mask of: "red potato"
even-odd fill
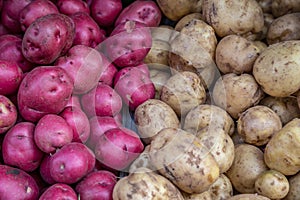
[[[105,31],[101,29],[91,16],[88,13],[84,12],[77,12],[69,16],[73,19],[73,20],[75,24],[75,39],[74,37],[73,45],[83,45],[88,46],[94,48],[105,39]]]
[[[89,139],[87,145],[92,149],[94,149],[96,144],[99,139],[99,137],[105,133],[106,131],[111,129],[120,127],[122,125],[119,121],[112,117],[107,117],[109,116],[103,117],[95,116],[91,118],[90,117],[89,124],[90,122],[91,131]]]
[[[72,129],[66,121],[65,119],[58,115],[52,114],[47,114],[40,119],[37,124],[34,133],[34,140],[36,144],[40,150],[46,153],[53,153],[58,149],[67,144],[71,142],[73,138],[73,131]]]
[[[117,181],[117,177],[111,172],[106,170],[99,170],[101,171],[96,171],[89,174],[82,180],[77,184],[75,190],[79,193],[80,197],[81,200],[100,200],[98,199],[105,200],[112,200],[112,195],[114,187]]]
[[[114,85],[116,85],[116,84],[122,76],[123,76],[129,71],[135,68],[138,68],[140,70],[146,75],[150,77],[150,72],[148,66],[144,63],[142,63],[138,65],[133,67],[127,67],[120,69],[117,73],[114,78]]]
[[[114,116],[120,112],[122,108],[122,99],[118,93],[111,87],[108,85],[102,83],[98,83],[98,85],[92,90],[85,94],[81,97],[81,103],[83,110],[89,117],[96,116]]]
[[[110,86],[114,85],[113,84],[113,80],[115,76],[115,75],[118,71],[118,70],[113,63],[109,61],[107,57],[102,53],[100,53],[102,58],[102,62],[103,70],[100,76],[99,81]]]
[[[11,61],[0,60],[0,95],[10,95],[16,93],[18,89],[21,82],[23,73],[21,69],[17,64],[18,63]]]
[[[81,143],[73,142],[63,146],[59,151],[52,155],[49,162],[50,174],[53,179],[57,182],[69,184],[75,183],[85,176],[94,169],[95,165],[95,156],[93,152],[87,147]]]
[[[76,45],[69,49],[69,50],[65,56],[59,57],[56,61],[54,65],[65,69],[72,79],[74,83],[74,94],[83,94],[89,91],[95,87],[98,83],[100,77],[103,70],[102,62],[100,53],[96,50],[90,47],[83,45]]]
[[[108,57],[116,66],[120,67],[135,66],[141,63],[146,56],[150,50],[152,45],[152,38],[151,34],[150,29],[143,24],[138,22],[132,21],[127,21],[127,22],[120,24],[114,28],[109,38],[108,37],[104,44],[105,46],[105,50]]]
[[[122,10],[115,22],[115,26],[116,26],[127,21],[136,21],[144,24],[149,27],[157,27],[160,23],[162,17],[162,13],[157,5],[154,1],[146,0],[138,0],[133,2],[128,6]]]
[[[33,200],[38,199],[39,191],[38,185],[35,181],[29,174],[24,171],[20,169],[5,165],[0,165],[0,199],[7,200]]]
[[[0,95],[0,134],[6,133],[16,122],[17,121],[17,117],[18,115],[16,106],[14,105],[10,99],[3,95]]]
[[[116,18],[117,18],[123,7],[122,6],[122,1],[120,0],[92,0],[91,3],[90,7],[91,9],[91,15],[98,24],[100,26],[106,27],[110,26],[114,24]]]
[[[0,36],[4,35],[9,34],[9,31],[1,22],[0,20]]]
[[[52,177],[50,173],[50,167],[49,163],[51,158],[51,155],[49,154],[47,155],[45,155],[41,163],[39,168],[39,172],[41,176],[42,179],[47,183],[51,185],[52,184],[56,183],[56,182]]]
[[[63,110],[65,106],[68,102],[72,94],[73,88],[73,84],[72,80],[66,72],[65,70],[59,67],[51,66],[40,66],[35,68],[26,75],[23,79],[20,85],[18,92],[18,104],[19,112],[24,119],[28,121],[36,122],[42,117],[47,114],[57,114]]]
[[[78,12],[83,12],[89,14],[90,14],[90,9],[87,3],[87,2],[80,0],[58,0],[56,3],[57,6],[60,12],[61,13],[67,15],[71,15]]]
[[[22,51],[25,58],[31,62],[42,65],[49,64],[53,62],[60,56],[66,53],[73,43],[73,40],[75,36],[75,25],[72,19],[66,15],[60,14],[49,14],[35,20],[26,30],[23,37],[22,44]]]
[[[21,33],[21,26],[19,20],[19,14],[23,8],[31,2],[33,1],[31,0],[5,0],[7,1],[3,1],[3,4],[1,16],[1,21],[4,26],[12,33],[14,34]]]
[[[78,95],[74,95],[74,93],[69,99],[69,100],[66,106],[65,107],[65,108],[70,106],[79,108],[81,109],[80,97]]]
[[[155,97],[155,87],[149,76],[139,69],[134,67],[132,69],[123,74],[121,69],[118,73],[122,75],[116,74],[117,80],[114,87],[115,89],[122,98],[124,102],[128,105],[130,110],[135,110],[135,108],[147,100]]]
[[[98,160],[104,165],[110,168],[118,170],[123,170],[131,164],[140,154],[143,151],[144,147],[138,135],[133,131],[129,129],[122,127],[111,129],[102,134],[99,139],[96,145],[94,150],[97,161]]]
[[[25,171],[30,172],[36,170],[39,166],[43,158],[44,154],[37,146],[34,141],[34,133],[35,125],[30,122],[19,122],[10,129],[6,134],[3,141],[2,147],[2,151],[3,159],[5,164],[17,167]]]
[[[46,15],[51,14],[59,13],[59,12],[55,4],[49,0],[34,0],[23,8],[19,14],[19,20],[21,25],[21,29],[22,31],[26,31],[26,30],[30,25],[32,23],[38,18]]]
[[[70,107],[66,107],[60,114],[66,121],[67,123],[71,128],[73,137],[72,142],[78,142],[85,143],[88,139],[90,135],[90,127],[89,120],[85,113],[79,108],[78,107],[74,107],[68,106]]]
[[[61,183],[57,183],[50,186],[43,192],[39,198],[39,200],[54,200],[52,199],[59,200],[76,200],[78,199],[77,195],[72,187],[66,184]]]
[[[0,50],[1,54],[0,55],[0,59],[10,61],[16,62],[18,66],[22,69],[23,72],[27,72],[34,68],[34,64],[25,59],[22,52],[22,39],[19,37],[15,35],[9,34],[4,35],[0,36]]]

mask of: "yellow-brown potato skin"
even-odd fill
[[[300,199],[300,172],[298,173],[297,174],[290,177],[289,176],[288,182],[289,180],[289,191],[287,195],[284,199],[285,200],[296,200]]]
[[[235,195],[227,199],[228,200],[270,200],[270,199],[261,195],[255,194],[239,194]]]

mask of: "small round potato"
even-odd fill
[[[300,38],[300,13],[289,13],[291,14],[286,14],[273,20],[268,29],[267,36],[267,41],[269,45],[280,42],[284,41],[293,40],[299,40]]]
[[[147,144],[149,144],[157,134],[159,131],[165,128],[178,128],[180,127],[180,123],[178,118],[176,114],[172,108],[166,103],[160,100],[156,99],[149,99],[137,107],[134,113],[134,117],[136,125],[139,135],[143,141]]]
[[[169,180],[162,176],[154,172],[153,172],[146,168],[139,168],[133,173],[129,174],[129,175],[118,180],[113,190],[113,200],[128,200],[137,199],[135,200],[144,199],[169,199],[184,200],[184,199],[181,193]]]
[[[235,35],[228,35],[220,40],[216,48],[216,63],[219,69],[223,73],[234,73],[239,74],[252,72],[253,65],[256,59],[260,53],[260,49],[252,42],[241,36]]]
[[[234,161],[230,169],[225,173],[230,180],[233,186],[238,192],[243,193],[255,193],[255,182],[259,175],[265,171],[269,169],[264,162],[264,155],[262,151],[257,147],[253,145],[247,144],[241,144],[236,146],[235,150],[235,154]]]
[[[300,7],[299,0],[272,0],[272,6],[271,4],[272,13],[274,17],[278,17],[289,13],[293,13],[298,12],[300,11]]]
[[[214,101],[216,105],[226,110],[234,119],[238,119],[239,115],[248,108],[252,106],[257,105],[264,96],[264,94],[260,87],[257,83],[252,75],[248,74],[244,74],[238,75],[233,73],[229,73],[220,77],[217,81],[214,86],[212,95]]]
[[[256,194],[239,194],[235,195],[227,199],[228,200],[270,200],[270,199],[264,196]]]
[[[241,0],[237,1],[217,0],[203,0],[202,7],[203,16],[206,21],[215,29],[216,33],[219,37],[223,37],[227,35],[234,34],[241,35],[250,33],[257,33],[263,30],[264,22],[263,13],[262,9],[256,0]]]
[[[300,149],[300,118],[295,118],[289,122],[278,131],[271,139],[267,144],[264,153],[264,158],[265,162],[270,169],[276,170],[286,175],[294,175],[300,171],[300,159],[299,155]]]
[[[281,173],[277,171],[273,170],[268,170],[259,175],[255,182],[255,189],[258,194],[265,196],[271,199],[280,199],[284,198],[287,194],[289,190],[289,183],[287,178]]]
[[[296,200],[300,199],[300,172],[295,175],[290,177],[289,176],[288,182],[289,180],[289,191],[287,195],[284,199],[285,200]]]
[[[271,45],[260,54],[256,60],[253,67],[253,75],[258,83],[261,86],[265,93],[275,97],[285,97],[289,96],[294,93],[300,89],[300,40],[294,40],[292,41],[287,41],[281,42]]]
[[[174,30],[178,31],[180,32],[182,28],[189,24],[192,20],[192,19],[196,19],[203,20],[202,14],[197,12],[198,13],[192,13],[185,16],[180,19],[176,24]]]
[[[209,151],[196,136],[181,129],[166,128],[161,131],[158,134],[152,141],[150,147],[150,161],[163,176],[167,178],[181,190],[187,193],[200,193],[205,191],[219,178],[220,172],[217,162]]]
[[[193,108],[199,105],[199,104],[203,104],[206,100],[206,92],[204,87],[198,75],[192,72],[186,71],[182,71],[184,72],[179,72],[170,77],[162,89],[160,99],[164,102],[168,104],[176,113],[179,117],[184,116]]]
[[[241,114],[237,122],[237,130],[238,132],[246,143],[252,144],[256,146],[261,146],[267,144],[273,135],[282,128],[282,124],[280,119],[278,115],[270,108],[266,106],[258,105],[249,108]]]

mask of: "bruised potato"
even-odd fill
[[[118,180],[113,190],[113,200],[121,200],[144,199],[155,200],[166,199],[175,199],[182,200],[184,199],[179,191],[169,180],[162,176],[154,172],[153,172],[146,168],[139,168],[133,173],[129,174],[129,175]]]

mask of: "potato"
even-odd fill
[[[141,199],[150,200],[171,199],[182,200],[184,199],[179,191],[169,180],[162,176],[154,172],[153,172],[146,168],[139,168],[139,169],[125,177],[121,178],[116,184],[113,191],[113,200],[124,200]]]
[[[257,1],[262,9],[264,13],[271,13],[272,11],[272,6],[271,8],[272,4],[272,1],[274,0],[257,0]]]
[[[228,1],[228,0],[203,0],[202,8],[203,14],[205,21],[213,27],[219,37],[223,37],[227,35],[234,34],[243,35],[249,33],[257,33],[263,30],[264,23],[263,12],[257,1],[253,0]]]
[[[168,56],[170,48],[170,46],[168,42],[160,40],[157,40],[153,39],[152,42],[152,46],[150,50],[146,56],[144,60],[144,61],[146,64],[157,63],[164,65],[168,65]]]
[[[235,35],[228,35],[220,40],[216,48],[216,62],[217,66],[222,73],[234,73],[239,74],[252,72],[253,65],[256,59],[260,53],[260,49],[252,42],[241,36]]]
[[[220,171],[217,163],[213,156],[209,151],[209,149],[204,146],[198,138],[194,135],[181,129],[165,128],[159,132],[150,145],[150,161],[163,176],[167,178],[181,190],[187,193],[200,193],[205,191],[218,179]]]
[[[256,60],[253,67],[253,75],[258,83],[262,87],[263,91],[271,96],[278,97],[286,97],[294,93],[299,90],[300,86],[300,78],[299,80],[300,72],[299,68],[300,66],[300,41],[296,40],[294,41],[287,41],[281,42],[271,45],[260,54]]]
[[[265,96],[262,90],[255,80],[253,76],[249,74],[245,74],[237,75],[233,73],[229,73],[220,77],[216,82],[213,89],[212,94],[213,99],[215,104],[226,110],[230,114],[233,119],[238,119],[239,115],[248,108],[254,105],[257,105],[260,100]]]
[[[156,169],[151,163],[149,153],[150,149],[150,145],[146,145],[148,146],[145,146],[144,151],[130,164],[129,169],[129,173],[133,173],[139,168],[146,168],[152,171],[155,171]]]
[[[269,107],[260,105],[257,105],[249,108],[241,114],[237,122],[237,130],[246,143],[252,144],[256,146],[261,146],[267,144],[273,135],[282,128],[282,123],[278,115]]]
[[[205,191],[205,192],[198,194],[190,194],[181,192],[183,193],[183,195],[184,199],[187,200],[213,200],[212,197],[211,193],[209,191]]]
[[[174,110],[166,103],[160,100],[156,99],[149,99],[137,107],[134,113],[134,118],[139,135],[145,143],[149,144],[156,136],[159,131],[165,128],[179,128],[180,126],[180,122]]]
[[[285,200],[295,200],[300,199],[300,173],[295,174],[297,175],[292,176],[288,179],[289,183],[289,191],[287,195],[284,199]]]
[[[258,40],[254,40],[256,41],[253,41],[254,44],[259,50],[261,52],[267,48],[267,44],[265,42]]]
[[[258,37],[255,39],[260,40],[265,40],[267,38],[268,30],[270,26],[274,19],[274,16],[273,15],[268,13],[264,13],[264,25],[263,29],[259,34],[258,32]]]
[[[295,118],[289,122],[273,136],[266,146],[264,154],[264,158],[265,162],[270,169],[276,170],[286,175],[294,175],[300,171],[300,159],[299,155],[300,147],[300,137],[299,133],[300,129],[300,118]]]
[[[170,39],[172,35],[173,33],[174,35],[174,27],[173,27],[169,25],[165,25],[163,24],[155,28],[152,28],[151,31],[152,39],[155,40],[165,41],[165,42],[169,43]]]
[[[286,14],[273,20],[273,21],[270,25],[267,34],[267,41],[269,45],[272,44],[284,41],[293,40],[299,40],[300,38],[300,13],[289,13],[291,14]]]
[[[292,120],[293,118],[300,117],[300,110],[298,106],[297,99],[297,98],[292,96],[286,97],[275,97],[267,96],[261,100],[259,104],[262,105],[267,106],[273,110],[280,118],[283,125]]]
[[[199,77],[195,73],[187,71],[179,72],[170,77],[162,89],[160,99],[164,102],[168,104],[176,113],[179,117],[184,116],[193,108],[200,104],[204,103],[206,99],[206,94],[205,89]]]
[[[273,0],[271,5],[272,13],[275,17],[278,17],[283,15],[289,13],[299,12],[300,11],[300,7],[299,0]]]
[[[197,12],[196,13],[192,13],[188,14],[183,17],[177,22],[175,27],[174,28],[175,30],[180,32],[181,31],[183,27],[187,26],[193,19],[196,19],[203,20],[202,14]]]
[[[162,88],[166,83],[170,77],[171,75],[170,71],[165,70],[161,70],[154,68],[156,67],[151,67],[154,65],[150,65],[149,68],[150,74],[150,78],[154,85],[155,89],[155,99],[159,99],[161,95],[161,92]],[[168,70],[168,67],[167,68]]]
[[[262,151],[257,147],[253,145],[247,144],[240,144],[235,147],[235,154],[234,161],[230,169],[225,173],[230,180],[233,186],[236,190],[241,193],[255,193],[255,182],[259,175],[263,172],[267,170],[268,168],[264,162],[264,155]]]
[[[256,179],[255,184],[255,189],[258,194],[265,196],[271,199],[281,199],[286,196],[289,190],[289,183],[287,178],[281,173],[274,170],[268,170],[264,172]]]
[[[235,195],[227,199],[228,200],[270,200],[270,199],[261,195],[255,194],[239,194]]]
[[[195,12],[200,12],[201,10],[202,0],[157,0],[158,5],[160,8],[162,12],[167,18],[171,20],[176,21],[188,14]]]
[[[226,134],[231,135],[233,134],[235,126],[234,122],[230,115],[224,110],[221,108],[214,105],[204,104],[200,105],[198,105],[198,106],[189,111],[184,120],[183,129],[189,132],[196,133],[200,130],[206,127],[209,127],[209,129],[213,129],[212,127],[220,128],[223,129]]]

